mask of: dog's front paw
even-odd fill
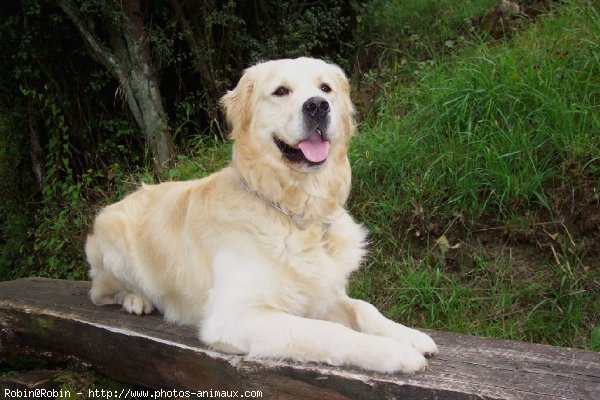
[[[428,363],[425,357],[414,348],[410,346],[405,346],[399,343],[394,347],[390,348],[385,360],[381,364],[384,368],[384,372],[393,372],[414,373],[423,371],[427,369]]]
[[[393,339],[403,344],[409,345],[421,354],[428,357],[437,355],[439,352],[438,347],[430,336],[415,329],[409,328],[400,324],[395,324],[392,330],[387,332],[385,336]]]
[[[437,346],[433,340],[430,336],[417,330],[411,329],[411,330],[408,336],[410,345],[414,348],[420,353],[428,357],[434,356],[439,354],[439,350]]]
[[[375,336],[369,336],[361,346],[357,348],[358,354],[353,355],[353,359],[350,363],[366,369],[384,373],[395,373],[399,372],[406,373],[413,373],[426,370],[428,364],[426,358],[413,347],[388,338]]]

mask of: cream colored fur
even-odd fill
[[[85,247],[92,279],[91,300],[98,305],[119,303],[130,313],[141,314],[158,309],[169,322],[198,326],[201,341],[221,351],[259,357],[349,365],[382,372],[412,372],[424,369],[427,364],[424,354],[435,355],[438,349],[429,336],[386,319],[371,304],[347,297],[345,290],[349,274],[358,268],[365,253],[366,230],[354,221],[344,208],[349,193],[351,173],[346,149],[354,128],[348,81],[339,67],[315,59],[302,58],[265,62],[247,69],[236,88],[225,95],[222,100],[234,139],[233,158],[230,166],[204,179],[143,186],[120,202],[104,208],[98,215]],[[324,164],[312,167],[287,161],[272,140],[275,135],[288,143],[298,143],[306,133],[302,120],[302,104],[312,96],[321,96],[330,103],[330,121],[326,134],[330,141],[330,153]],[[300,219],[304,229],[270,205],[270,200]],[[273,96],[279,85],[289,89],[288,96]],[[324,82],[331,87],[330,93],[323,90]]]

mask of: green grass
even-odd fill
[[[354,143],[353,164],[355,175],[362,177],[360,189],[372,192],[383,191],[386,199],[399,199],[393,207],[404,212],[416,207],[426,207],[429,213],[442,214],[449,217],[461,211],[476,215],[491,209],[505,217],[516,207],[537,204],[549,206],[543,187],[564,178],[565,166],[580,166],[572,175],[597,175],[600,168],[600,24],[597,13],[590,8],[576,10],[589,15],[577,14],[570,8],[561,16],[544,21],[517,39],[514,45],[505,45],[495,48],[482,45],[467,51],[467,56],[439,66],[425,72],[419,84],[409,87],[398,87],[382,105],[378,118],[366,122]]]
[[[590,283],[555,266],[525,279],[521,278],[520,264],[500,253],[492,254],[487,248],[471,249],[476,255],[476,262],[468,271],[450,272],[444,263],[413,258],[407,251],[405,258],[385,261],[375,257],[353,278],[350,292],[355,296],[374,302],[390,318],[409,325],[500,338],[600,350],[598,339],[598,293],[585,288]]]
[[[554,230],[562,219],[564,198],[585,184],[600,187],[600,16],[590,2],[571,1],[506,42],[466,45],[447,62],[436,61],[433,66],[418,70],[418,82],[408,85],[400,78],[385,87],[376,109],[361,126],[350,155],[355,179],[351,211],[372,230],[372,256],[366,270],[353,279],[352,292],[375,303],[393,318],[426,327],[522,340],[599,349],[600,297],[599,270],[585,263],[585,238],[564,239],[570,236],[567,227],[559,232],[564,240],[552,242],[552,249],[536,247],[534,238],[525,246],[516,242],[481,244],[474,232],[480,228],[498,229],[499,234],[533,231],[543,222]],[[462,249],[449,251],[461,255],[449,264],[436,240],[450,231]],[[506,248],[512,246],[532,252],[514,257]]]
[[[473,23],[475,18],[491,11],[498,2],[497,0],[468,0],[459,2],[448,0],[370,0],[357,7],[357,27],[354,35],[357,43],[357,50],[354,82],[356,87],[355,103],[363,116],[377,116],[378,108],[371,105],[383,100],[390,100],[389,96],[377,97],[378,91],[392,95],[396,92],[398,82],[412,82],[415,78],[415,73],[437,62],[445,59],[456,50],[464,40],[462,36],[469,36],[476,33]]]
[[[393,52],[412,57],[430,52],[437,42],[445,42],[455,36],[462,31],[469,29],[471,18],[482,14],[498,4],[498,0],[464,0],[459,2],[450,0],[398,0],[394,1],[374,0],[361,5],[359,9],[359,25],[357,34],[366,44],[377,43],[384,43],[386,48]],[[402,50],[400,44],[412,46]]]

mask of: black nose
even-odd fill
[[[328,113],[330,108],[327,100],[321,97],[311,97],[304,103],[302,108],[305,115],[313,119],[321,119],[325,117]]]

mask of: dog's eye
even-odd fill
[[[289,89],[283,86],[279,86],[273,93],[273,95],[280,97],[285,96],[289,94]]]
[[[325,84],[321,84],[320,88],[324,93],[328,93],[332,91],[331,87],[327,84],[323,83]]]

